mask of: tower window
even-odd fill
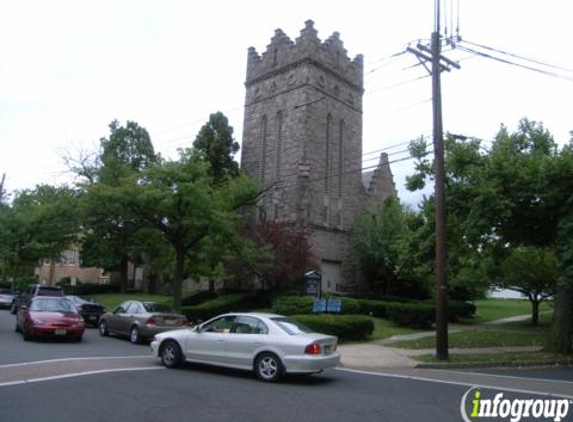
[[[259,174],[259,180],[264,183],[265,179],[266,166],[267,152],[267,119],[266,115],[262,117],[260,125],[260,151]]]
[[[275,178],[277,182],[281,179],[282,162],[283,142],[284,138],[283,129],[283,115],[282,111],[279,111],[276,116],[277,126],[276,140],[275,157]]]

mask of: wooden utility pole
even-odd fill
[[[441,95],[441,80],[440,75],[443,70],[450,71],[449,66],[459,69],[459,65],[441,55],[440,16],[440,0],[435,0],[435,14],[434,31],[431,36],[431,43],[430,48],[419,43],[416,49],[408,47],[408,51],[416,56],[432,76],[433,135],[434,155],[435,204],[436,208],[435,220],[436,226],[436,356],[438,360],[447,360],[449,356],[448,347],[447,267],[446,224],[445,170]],[[426,63],[432,64],[429,69]]]

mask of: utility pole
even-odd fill
[[[4,189],[5,175],[6,177],[5,173],[4,173],[0,182],[0,205],[4,197]]]
[[[450,71],[449,66],[459,69],[459,65],[441,55],[440,18],[440,0],[435,0],[435,14],[434,31],[431,36],[431,43],[430,48],[419,43],[416,50],[409,47],[408,51],[416,56],[432,76],[433,135],[434,157],[435,202],[436,210],[435,218],[436,228],[436,356],[438,360],[447,360],[449,356],[448,345],[447,292],[447,267],[446,224],[445,170],[441,95],[441,80],[440,75],[443,70]],[[431,63],[431,69],[426,64],[427,62]]]

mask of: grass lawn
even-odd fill
[[[390,321],[378,318],[373,318],[375,328],[373,333],[368,339],[369,341],[385,339],[397,335],[408,334],[420,332],[424,330],[399,326]]]
[[[539,352],[537,353],[508,353],[486,354],[474,354],[470,355],[450,354],[447,362],[452,363],[482,363],[486,364],[499,363],[509,363],[538,361],[546,361],[546,360],[562,362],[568,362],[573,363],[573,357],[569,357],[562,355],[549,353]],[[414,357],[415,360],[426,363],[443,363],[433,355],[423,355]]]
[[[128,300],[133,300],[165,303],[171,306],[172,300],[171,296],[157,295],[153,294],[137,293],[128,293],[124,294],[100,294],[87,296],[90,298],[103,305],[107,311],[112,311],[121,303]]]
[[[486,299],[484,300],[478,300],[474,302],[477,308],[476,314],[473,318],[460,320],[460,323],[472,324],[477,323],[491,321],[521,315],[527,315],[531,313],[531,304],[528,300],[508,299]],[[540,304],[540,311],[552,310],[553,306],[552,302],[545,301]]]
[[[503,329],[497,327],[493,328],[482,328],[467,330],[455,333],[449,335],[449,348],[455,348],[503,347],[510,346],[547,346],[549,339],[549,335],[548,331]],[[396,342],[391,344],[392,347],[411,349],[430,349],[435,348],[435,336],[432,336],[416,340]]]

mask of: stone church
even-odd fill
[[[323,292],[347,292],[360,290],[361,280],[357,258],[353,251],[350,234],[357,217],[367,206],[397,193],[386,155],[382,153],[378,166],[367,174],[362,171],[362,149],[363,56],[359,55],[350,60],[337,31],[322,43],[312,21],[308,20],[296,41],[291,40],[282,30],[277,29],[265,51],[260,55],[252,46],[248,51],[245,110],[241,162],[242,169],[259,181],[266,191],[259,205],[260,216],[268,219],[293,221],[309,230],[311,247],[323,274]]]

